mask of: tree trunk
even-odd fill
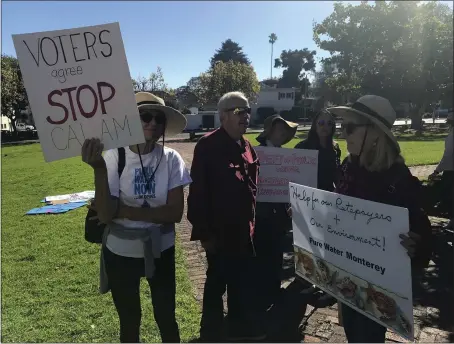
[[[425,101],[418,110],[414,109],[411,112],[411,129],[415,130],[420,133],[421,132],[423,128],[423,124],[422,117],[427,104],[427,101]]]

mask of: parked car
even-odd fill
[[[34,131],[36,130],[34,126],[23,123],[17,123],[16,126],[17,131]]]

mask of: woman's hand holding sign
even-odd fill
[[[407,251],[407,253],[410,258],[414,258],[415,254],[416,248],[419,244],[421,240],[421,236],[417,234],[412,232],[408,232],[408,234],[401,234],[398,236],[402,239],[401,244]]]
[[[105,162],[102,153],[104,146],[98,138],[93,138],[91,139],[86,139],[82,147],[82,160],[93,168],[96,169],[106,167]]]

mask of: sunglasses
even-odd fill
[[[353,123],[349,122],[351,123],[346,123],[341,125],[342,130],[348,135],[349,135],[353,134],[356,129],[360,127],[366,127],[371,125],[369,124],[359,124]]]
[[[235,108],[226,109],[226,112],[232,112],[236,115],[241,116],[245,116],[247,114],[251,114],[251,109],[250,107],[246,107],[242,108],[235,107]]]
[[[146,123],[150,123],[153,119],[154,117],[156,124],[160,125],[165,123],[166,122],[166,118],[163,112],[144,112],[139,114],[142,121]]]
[[[328,126],[333,126],[334,122],[331,120],[326,120],[328,121],[323,120],[319,120],[318,123],[318,125],[323,127],[323,126],[327,125]]]

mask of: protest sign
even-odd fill
[[[344,303],[384,326],[392,329],[404,337],[413,340],[413,314],[411,264],[406,251],[401,245],[399,235],[409,231],[408,209],[401,208],[328,192],[296,184],[290,183],[289,188],[292,210],[293,232],[297,274],[315,284]]]
[[[46,162],[80,155],[82,145],[85,139],[96,137],[101,139],[106,150],[145,142],[143,131],[136,104],[119,25],[118,23],[64,30],[26,34],[12,35],[28,98]]]
[[[291,149],[259,146],[254,148],[259,158],[260,166],[260,172],[258,180],[258,187],[257,202],[266,202],[289,203],[288,187],[289,182],[293,182],[304,185],[315,187],[317,186],[318,156],[318,150]]]

